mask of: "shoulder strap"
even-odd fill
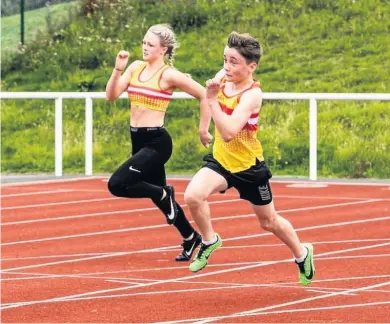
[[[130,85],[131,83],[131,81],[135,79],[136,80],[138,81],[139,75],[146,65],[147,64],[146,62],[142,62],[131,75],[129,82]]]
[[[239,103],[242,95],[247,91],[252,89],[255,88],[261,88],[260,82],[258,80],[254,79],[253,78],[253,82],[251,86],[247,89],[240,93],[237,98],[237,103]]]

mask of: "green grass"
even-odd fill
[[[48,26],[48,18],[52,23],[54,29],[59,27],[69,19],[69,11],[73,11],[80,6],[80,1],[73,1],[73,2],[61,4],[53,5],[48,8],[42,8],[25,12],[24,18],[25,24],[25,45],[36,39],[39,34],[43,36],[48,34],[48,30],[51,26]],[[21,38],[21,30],[20,14],[0,18],[1,28],[1,41],[2,51],[8,52],[9,51],[17,51]]]
[[[175,2],[120,0],[111,0],[111,9],[98,10],[90,17],[83,17],[37,41],[31,42],[24,52],[11,55],[2,55],[3,90],[14,91],[103,91],[112,70],[117,51],[123,49],[130,50],[131,59],[140,59],[141,40],[149,25],[160,22],[168,22],[173,25],[181,45],[175,59],[175,66],[202,84],[222,67],[222,53],[229,31],[249,32],[260,40],[264,48],[264,55],[255,76],[260,79],[264,92],[359,92],[390,93],[390,3],[384,0],[360,1],[334,0],[232,1],[180,0]],[[328,177],[377,178],[390,178],[390,102],[340,101],[318,101],[318,160],[319,176]],[[2,172],[50,172],[54,170],[54,101],[34,100],[4,100],[2,106]],[[309,130],[308,101],[265,101],[261,114],[259,137],[263,144],[266,160],[274,174],[309,176]],[[129,109],[126,99],[111,103],[97,99],[94,103],[94,173],[111,172],[130,154],[128,126]],[[209,151],[202,148],[196,135],[200,107],[195,100],[173,100],[170,105],[165,123],[174,140],[174,153],[167,165],[168,173],[192,173],[202,164],[202,156]],[[84,172],[84,102],[80,100],[64,100],[64,172]]]

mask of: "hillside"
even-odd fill
[[[103,8],[97,8],[92,15],[81,18],[65,28],[56,31],[48,38],[43,38],[27,47],[24,52],[9,57],[2,54],[2,91],[103,91],[112,69],[117,51],[121,49],[129,49],[132,59],[139,59],[142,36],[153,23],[166,22],[173,24],[181,45],[175,60],[176,67],[202,83],[222,67],[222,50],[228,34],[233,30],[250,33],[259,38],[264,48],[264,56],[255,77],[260,78],[264,92],[367,92],[390,93],[390,2],[374,0],[368,2],[339,0],[330,2],[322,0],[238,1],[228,0],[205,1],[153,1],[115,0]],[[390,178],[390,102],[346,102],[326,101],[319,103],[319,176],[330,177],[365,177]],[[6,100],[2,106],[2,172],[52,172],[54,168],[54,103],[42,100]],[[264,146],[266,159],[275,174],[308,175],[308,103],[300,101],[266,101],[262,111],[259,136]],[[129,153],[128,126],[128,102],[107,103],[102,100],[94,102],[94,173],[111,172]],[[192,173],[200,164],[204,152],[196,137],[198,106],[194,101],[173,101],[169,109],[166,124],[175,142],[175,153],[167,166],[170,173]],[[66,100],[64,108],[64,172],[83,172],[84,156],[84,104],[82,100]]]
[[[74,16],[78,14],[78,9],[80,6],[80,1],[66,1],[70,3],[59,4],[47,6],[48,7],[32,10],[26,10],[24,17],[25,34],[24,36],[25,44],[29,44],[38,37],[43,37],[60,29],[62,25],[67,25],[70,19]],[[20,14],[1,17],[1,43],[2,53],[8,55],[9,51],[14,51],[18,50],[21,39]],[[40,3],[36,3],[36,5],[43,5]]]

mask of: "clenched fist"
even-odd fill
[[[206,95],[207,99],[216,99],[220,88],[220,81],[214,78],[206,81]]]
[[[117,54],[115,66],[115,69],[124,71],[123,70],[126,68],[129,58],[129,52],[122,50]]]

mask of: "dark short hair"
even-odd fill
[[[261,58],[262,54],[262,48],[258,40],[246,33],[242,34],[233,31],[229,36],[227,44],[228,47],[236,49],[245,59],[247,64],[254,62],[258,64]]]

